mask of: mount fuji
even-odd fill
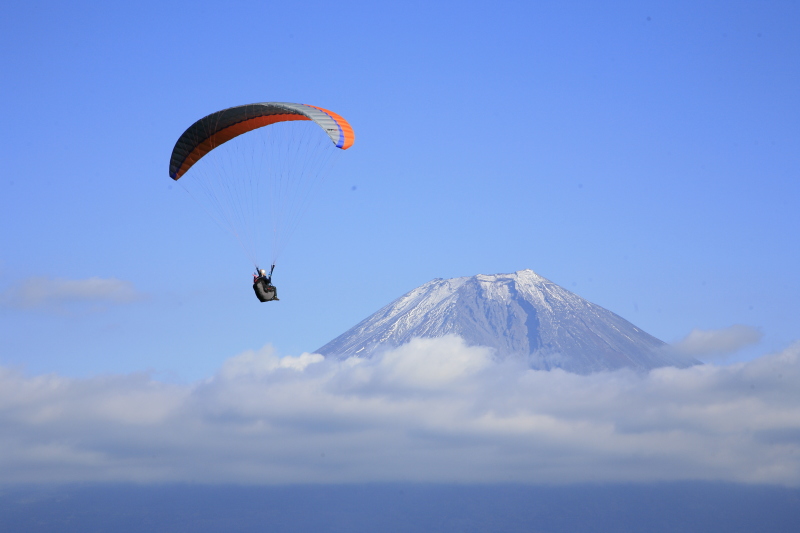
[[[496,359],[521,358],[531,368],[545,370],[556,368],[579,374],[627,368],[644,371],[663,366],[689,367],[701,362],[670,349],[668,345],[638,328],[618,315],[586,300],[529,270],[522,270],[511,274],[481,275],[448,279],[435,279],[405,294],[316,351],[324,356],[343,359],[351,357],[369,357],[381,351],[399,346],[416,337],[435,338],[450,334],[460,335],[469,345],[478,345],[493,348]]]

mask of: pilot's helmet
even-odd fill
[[[260,272],[261,276],[266,276],[266,271],[263,269],[262,269],[258,272]]]

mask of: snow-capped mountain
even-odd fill
[[[522,270],[511,274],[481,275],[449,279],[435,279],[407,293],[319,349],[317,353],[338,358],[369,357],[379,351],[404,344],[415,337],[432,338],[452,334],[460,335],[468,344],[492,347],[497,358],[522,357],[532,368],[541,369],[561,368],[568,371],[583,374],[626,367],[642,370],[663,366],[687,367],[700,362],[668,349],[667,345],[619,316],[586,300],[529,270]]]

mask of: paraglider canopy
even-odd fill
[[[175,144],[170,161],[169,176],[176,181],[205,155],[218,146],[242,134],[271,124],[290,121],[311,120],[323,128],[337,148],[345,150],[352,146],[354,139],[353,129],[343,118],[329,110],[304,104],[270,102],[244,105],[230,108],[213,113],[197,121],[184,132]]]

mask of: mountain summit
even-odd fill
[[[448,279],[435,279],[407,293],[319,349],[317,353],[338,358],[369,357],[380,351],[401,345],[416,337],[433,338],[451,334],[459,335],[470,345],[479,345],[493,348],[498,359],[523,358],[531,368],[547,370],[557,368],[581,374],[627,367],[642,371],[663,366],[687,367],[700,362],[670,351],[665,343],[648,334],[614,313],[590,302],[529,270],[522,270],[511,274],[481,275]]]

